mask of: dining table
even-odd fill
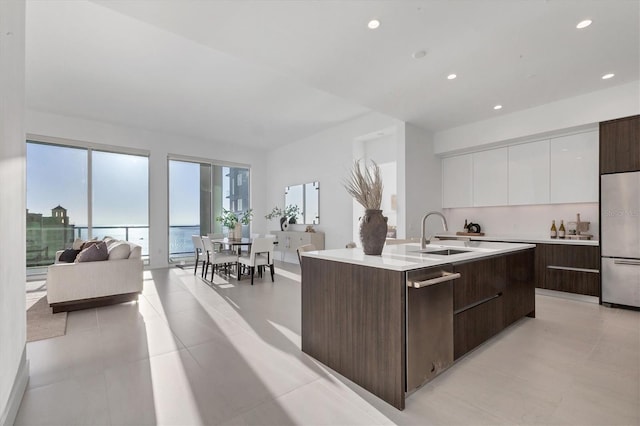
[[[253,240],[252,238],[245,238],[235,239],[226,237],[222,238],[211,239],[213,244],[220,244],[224,246],[224,247],[228,247],[232,250],[236,249],[239,256],[240,256],[242,252],[242,247],[247,247],[247,250],[250,250]]]

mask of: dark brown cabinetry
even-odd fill
[[[454,284],[454,359],[457,359],[499,332],[507,326],[524,316],[535,316],[534,275],[534,249],[524,251],[504,256],[490,258],[466,263],[454,264],[454,272],[458,272],[462,275]]]
[[[599,273],[600,253],[599,246],[588,246],[557,244],[536,244],[536,287],[547,289],[594,296],[600,296],[600,277]]]
[[[627,117],[600,123],[600,174],[635,171],[640,171],[640,116]]]

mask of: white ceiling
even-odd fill
[[[369,0],[313,1],[127,0],[89,1],[29,0],[27,8],[27,104],[31,108],[194,137],[266,148],[289,143],[373,110],[437,131],[640,79],[640,1],[628,0],[431,1]],[[592,26],[579,31],[574,26],[585,17],[593,20]],[[378,30],[369,30],[365,24],[374,17],[383,23]],[[412,52],[426,50],[424,59],[412,59]],[[608,71],[616,74],[611,80],[600,79]],[[458,79],[446,80],[449,73],[457,73]],[[493,111],[494,104],[505,105],[501,111]]]

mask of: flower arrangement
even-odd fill
[[[223,211],[221,215],[216,217],[215,220],[222,223],[221,224],[225,227],[232,230],[239,221],[238,216],[233,212],[224,208],[223,207]]]
[[[243,212],[240,218],[240,222],[244,225],[249,225],[252,219],[253,215],[253,211],[251,208],[244,212]]]
[[[295,222],[297,216],[302,216],[303,212],[301,208],[297,205],[289,205],[282,209],[277,206],[274,207],[271,212],[264,216],[266,219],[271,220],[277,218],[286,218]]]
[[[269,213],[264,217],[268,220],[271,220],[275,218],[279,218],[284,216],[284,213],[282,209],[281,209],[277,206],[275,206],[270,213]]]
[[[343,184],[348,193],[360,204],[366,209],[371,210],[379,210],[382,202],[383,185],[379,166],[371,159],[369,167],[364,161],[364,172],[360,164],[360,160],[355,160],[351,171],[348,177]]]

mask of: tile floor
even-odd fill
[[[541,295],[537,295],[537,319],[523,319],[474,351],[411,396],[404,411],[397,410],[300,352],[300,306],[299,267],[279,264],[275,283],[257,278],[255,286],[218,276],[210,286],[188,270],[166,269],[145,272],[144,292],[139,302],[69,313],[67,335],[27,344],[31,378],[17,417],[16,424],[82,425],[103,424],[122,425],[165,424],[188,425],[194,424],[267,425],[308,424],[318,425],[435,424],[463,425],[504,424],[640,425],[640,312],[606,308],[595,304]]]

